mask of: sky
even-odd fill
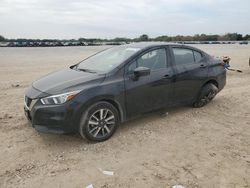
[[[176,35],[191,35],[204,33],[207,34],[224,34],[230,32],[237,32],[243,34],[250,34],[250,0],[0,0],[0,35],[9,38],[26,38],[39,39],[46,38],[59,39],[98,38],[102,38],[129,37],[134,38],[146,33],[151,37],[163,35],[173,36]]]

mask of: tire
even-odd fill
[[[111,104],[103,101],[104,102],[98,102],[89,107],[83,114],[81,118],[79,129],[79,131],[80,135],[84,138],[86,138],[91,141],[95,141],[99,142],[104,141],[108,139],[113,135],[117,128],[119,124],[119,114],[116,108]]]
[[[202,87],[202,88],[198,98],[197,99],[193,104],[193,107],[198,108],[202,107],[209,103],[216,95],[218,93],[218,89],[214,84],[210,83],[209,83]]]

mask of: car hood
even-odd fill
[[[83,90],[84,86],[95,83],[99,83],[105,78],[104,74],[99,75],[99,74],[80,71],[74,70],[70,68],[68,68],[63,70],[49,74],[45,76],[34,82],[33,82],[32,86],[36,89],[48,94],[57,94],[62,92],[66,92],[74,90]]]

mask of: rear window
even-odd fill
[[[176,65],[182,65],[194,63],[195,61],[193,53],[193,50],[182,48],[173,48],[173,51]]]

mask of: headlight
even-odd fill
[[[41,103],[45,105],[61,104],[62,104],[70,100],[81,91],[74,91],[72,92],[71,92],[55,95],[47,97],[40,99]]]

